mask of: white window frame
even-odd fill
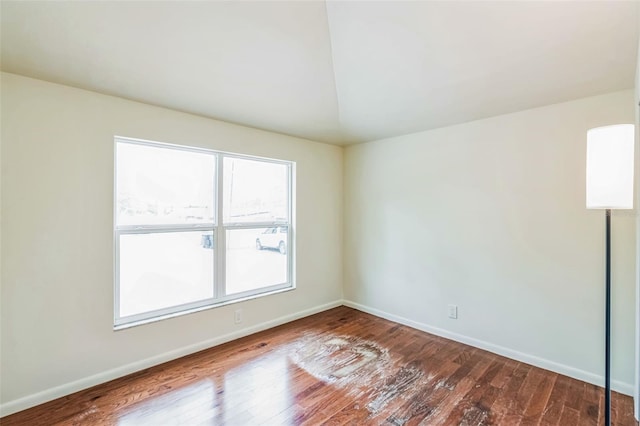
[[[294,264],[295,255],[294,184],[295,162],[206,149],[118,136],[114,136],[114,212],[114,329],[116,330],[144,324],[254,298],[295,289]],[[173,150],[194,152],[214,156],[216,165],[214,192],[215,213],[213,222],[200,224],[138,225],[117,225],[117,151],[118,143],[126,143]],[[120,316],[120,235],[172,232],[188,232],[190,231],[213,231],[214,239],[214,260],[213,297],[208,299],[123,317]],[[287,169],[288,199],[288,221],[280,221],[245,223],[224,223],[223,216],[223,192],[224,158],[234,158],[285,165]],[[272,227],[287,227],[287,278],[286,282],[239,293],[226,294],[226,235],[228,230],[269,228]]]

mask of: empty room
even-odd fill
[[[271,1],[0,1],[0,425],[465,425],[591,425],[638,426],[640,415],[640,61],[640,1]]]

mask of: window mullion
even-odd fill
[[[214,297],[217,299],[224,297],[226,294],[225,288],[226,260],[226,235],[223,224],[223,156],[219,154],[216,157],[216,239],[216,249],[215,260]]]
[[[252,229],[265,228],[282,227],[286,227],[290,225],[290,221],[280,221],[276,222],[257,222],[235,223],[228,223],[224,225],[228,229]]]
[[[145,234],[152,233],[175,232],[190,232],[211,230],[216,226],[210,223],[209,224],[187,225],[188,226],[174,225],[162,225],[126,226],[116,226],[115,230],[121,234]]]

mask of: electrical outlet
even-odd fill
[[[234,313],[234,320],[235,324],[240,324],[242,321],[242,309],[236,309]]]
[[[452,319],[457,319],[458,315],[458,309],[457,305],[450,304],[449,306],[448,304],[448,317]]]

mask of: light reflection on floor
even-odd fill
[[[289,389],[289,370],[286,358],[277,353],[271,353],[229,371],[224,377],[224,401],[234,404],[224,410],[223,423],[228,424],[253,424],[262,424],[286,409],[294,403],[291,398],[291,393]]]
[[[202,423],[229,424],[246,424],[250,421],[254,424],[266,422],[293,404],[289,390],[289,371],[287,357],[275,352],[258,357],[230,370],[221,378],[209,378],[165,393],[129,407],[118,419],[118,426],[162,425],[167,424],[167,419],[180,419],[180,424],[198,424]]]
[[[222,376],[212,375],[208,378],[164,393],[128,407],[118,419],[119,426],[162,425],[168,419],[180,419],[182,424],[192,424],[211,422],[223,424],[256,424],[267,423],[295,405],[295,391],[289,388],[295,387],[296,375],[309,374],[325,383],[345,390],[353,396],[371,388],[372,383],[384,383],[401,371],[391,358],[388,350],[370,341],[346,335],[325,334],[321,337],[308,333],[296,341],[246,361],[237,367],[230,369]],[[367,395],[367,409],[373,414],[381,410],[397,393],[395,386],[387,386]]]
[[[215,386],[212,380],[206,379],[190,385],[178,388],[156,397],[132,406],[118,420],[118,426],[159,425],[166,424],[167,419],[180,419],[183,424],[189,424],[198,420],[192,416],[211,418],[215,416],[217,408]]]

